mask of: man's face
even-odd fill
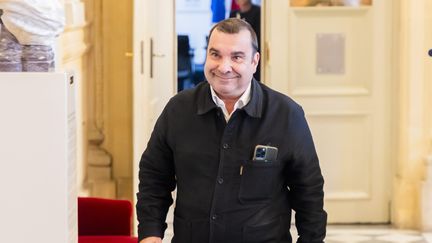
[[[236,0],[236,3],[240,6],[244,5],[248,5],[251,4],[251,0]]]
[[[234,34],[229,34],[221,32],[215,29],[210,38],[207,50],[207,55],[205,65],[205,75],[207,80],[221,99],[232,99],[239,98],[247,88],[257,67],[259,59],[259,53],[253,54],[252,42],[250,33],[246,30],[242,30],[238,33]]]

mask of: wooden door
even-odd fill
[[[290,96],[303,106],[314,138],[325,180],[325,206],[331,223],[389,222],[390,200],[390,184],[389,180],[391,172],[390,159],[391,148],[390,133],[390,71],[392,61],[390,53],[391,49],[391,17],[392,1],[388,0],[373,1],[373,5],[356,7],[291,7],[289,1],[267,0],[265,6],[265,40],[269,49],[268,61],[265,66],[266,74],[264,81],[270,86]]]

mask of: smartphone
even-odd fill
[[[270,146],[262,145],[256,145],[254,152],[253,159],[254,160],[258,160],[266,162],[269,161],[273,161],[277,159],[278,149],[278,148]]]

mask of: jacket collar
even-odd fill
[[[251,91],[251,98],[248,104],[243,108],[248,115],[252,117],[259,118],[261,117],[263,110],[263,91],[261,86],[258,81],[257,81],[253,78],[251,82],[252,82]]]
[[[251,98],[249,102],[243,109],[249,116],[253,117],[260,118],[262,114],[263,104],[263,92],[261,87],[259,83],[254,79],[252,79],[251,92]],[[210,85],[206,82],[201,89],[198,90],[198,97],[197,102],[198,100],[197,108],[198,106],[197,113],[198,115],[202,115],[208,112],[213,109],[217,109],[217,105],[213,101],[211,97]]]

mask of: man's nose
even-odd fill
[[[226,73],[231,71],[232,69],[232,67],[231,62],[229,58],[225,58],[221,60],[218,66],[218,70],[222,73]]]

